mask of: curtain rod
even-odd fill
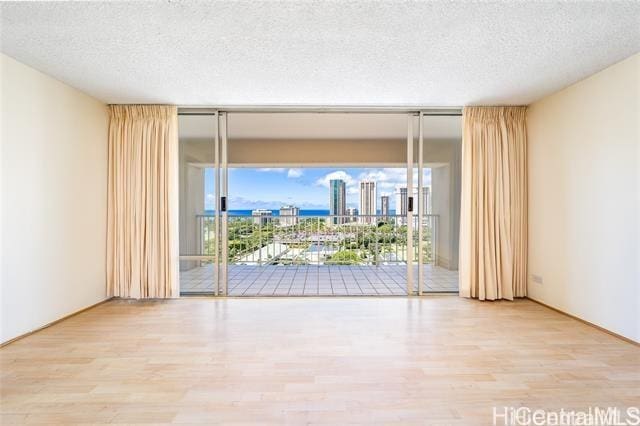
[[[418,114],[438,116],[458,116],[462,115],[462,107],[419,107],[395,106],[375,107],[367,106],[363,107],[331,106],[231,106],[209,107],[183,106],[178,108],[179,115],[210,115],[216,112],[235,113],[328,113],[369,113],[394,114],[406,113],[418,115]]]

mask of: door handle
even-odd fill
[[[408,197],[408,206],[407,211],[409,212],[413,212],[413,197]]]
[[[227,210],[227,198],[226,196],[222,196],[220,200],[220,205],[221,212],[226,212]]]

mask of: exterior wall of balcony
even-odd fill
[[[338,166],[345,165],[356,167],[388,166],[403,167],[406,163],[406,139],[358,140],[340,140],[336,139],[320,140],[272,140],[266,139],[250,140],[234,139],[229,142],[229,166],[255,165],[259,167],[271,165],[285,165],[304,166],[308,167],[334,165]],[[429,164],[446,164],[456,159],[452,156],[452,145],[460,142],[456,140],[424,140],[424,159]],[[417,152],[417,144],[413,152]]]
[[[205,204],[204,194],[205,178],[204,171],[205,166],[212,163],[213,150],[210,141],[194,141],[190,143],[180,143],[179,148],[180,168],[179,166],[180,204],[179,224],[180,228],[180,253],[184,255],[201,255],[201,237],[198,232],[200,228],[197,217],[204,214]],[[180,261],[180,270],[189,269],[199,264],[193,261],[184,260]]]
[[[432,203],[431,210],[434,215],[438,215],[439,221],[437,243],[437,253],[436,265],[447,269],[458,270],[459,230],[460,202],[460,165],[460,141],[451,141],[445,143],[429,144],[431,149],[437,148],[439,157],[445,156],[447,162],[431,165],[432,192],[431,197]],[[433,155],[433,153],[425,154],[425,160],[429,162],[427,155]]]

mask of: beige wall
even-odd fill
[[[2,102],[1,210],[1,308],[2,312],[0,340],[3,342],[105,299],[106,194],[107,176],[107,107],[100,102],[2,54],[1,62]]]
[[[529,149],[529,295],[535,299],[634,340],[640,341],[640,122],[640,55],[636,55],[568,88],[534,103],[528,111]],[[541,277],[542,283],[534,282],[533,275]]]

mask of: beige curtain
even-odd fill
[[[127,298],[169,298],[179,296],[177,263],[178,259],[177,170],[178,159],[177,108],[172,106],[136,105],[110,105],[108,184],[107,284],[109,295]]]
[[[470,107],[463,110],[462,173],[462,190],[460,236],[460,295],[484,300],[509,299],[526,296],[527,268],[527,162],[526,107]]]

